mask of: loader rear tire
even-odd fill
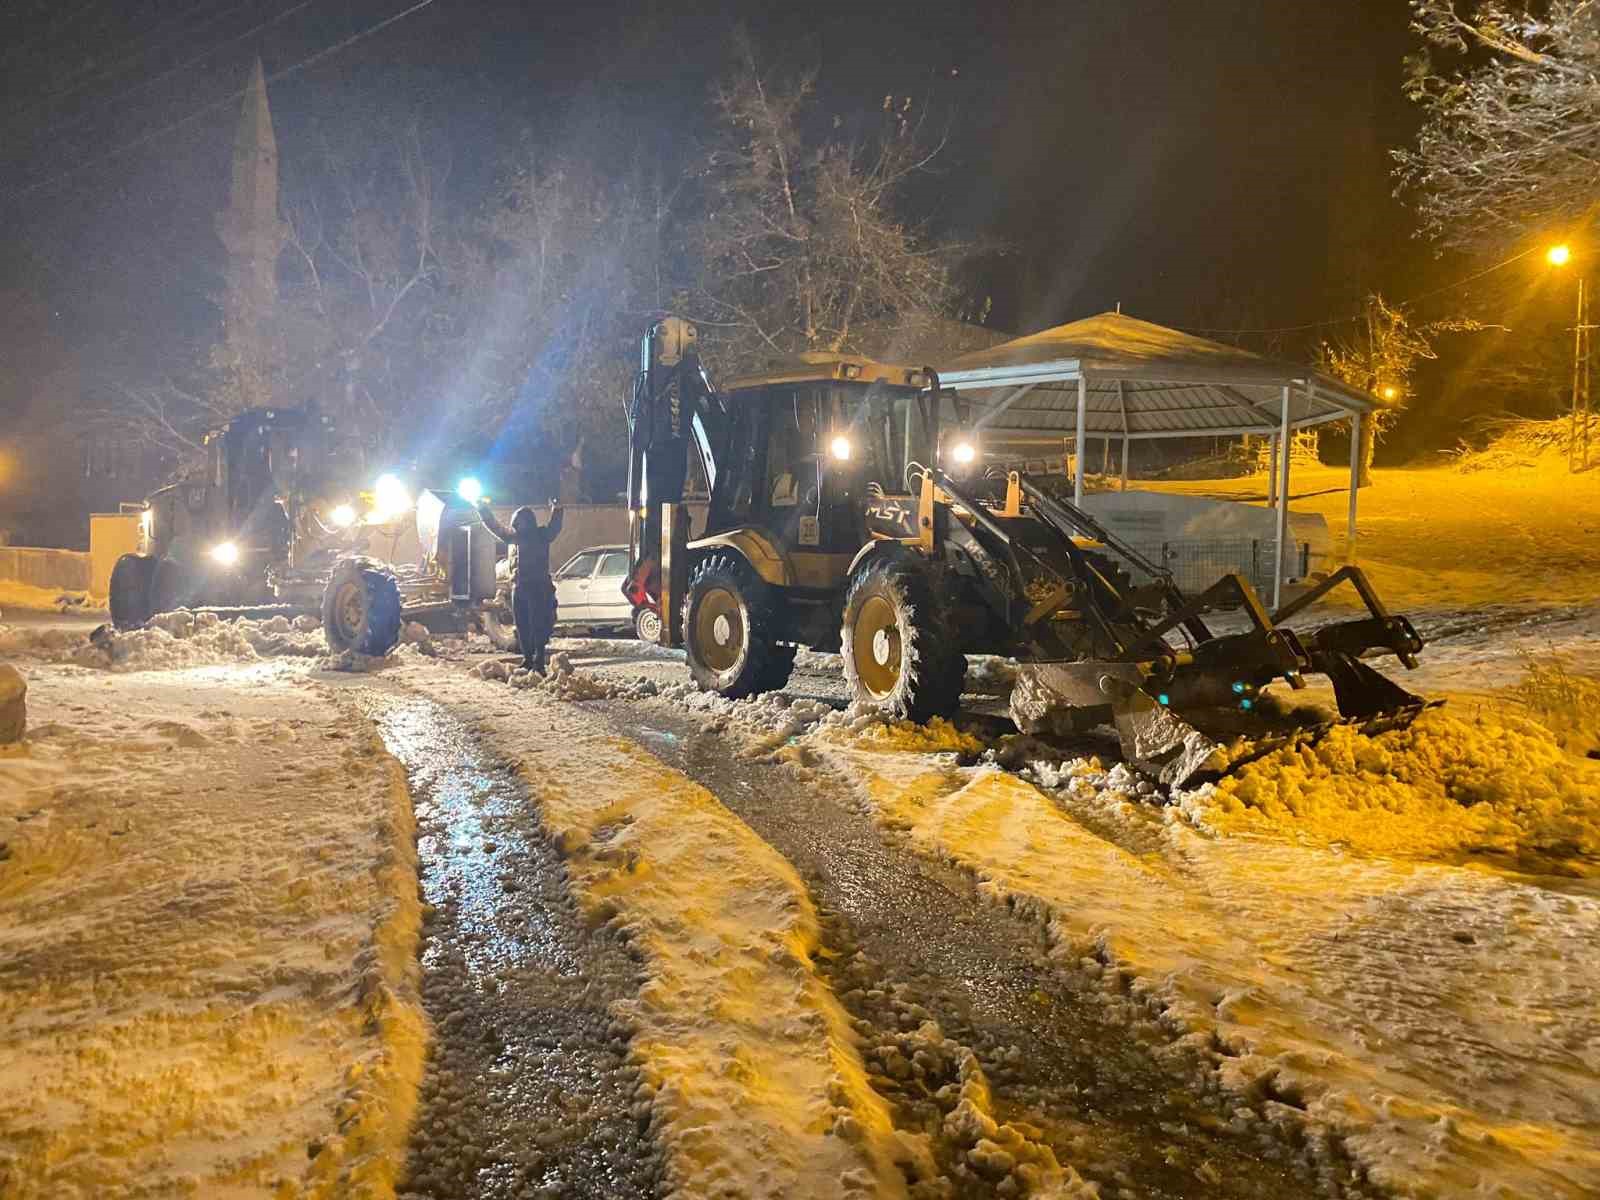
[[[401,604],[395,576],[368,560],[347,558],[336,565],[325,588],[323,602],[323,627],[330,650],[336,653],[351,651],[372,657],[382,657],[398,643],[401,624]]]
[[[937,591],[927,569],[909,558],[875,560],[858,572],[847,592],[840,645],[845,675],[856,700],[885,710],[899,718],[923,723],[936,716],[952,716],[959,708],[966,663],[937,597]]]
[[[109,605],[112,624],[119,632],[138,628],[146,624],[155,613],[154,578],[158,561],[154,556],[129,553],[120,556],[114,565],[109,582]]]
[[[683,634],[688,666],[698,687],[734,700],[781,687],[787,680],[794,658],[794,649],[777,644],[778,601],[771,588],[740,558],[731,554],[712,554],[693,568],[684,600]]]

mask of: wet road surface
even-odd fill
[[[1291,1122],[1266,1121],[1265,1103],[1295,1107],[1294,1097],[1271,1097],[1252,1110],[1209,1084],[1208,1063],[1185,1058],[1151,1016],[1091,986],[1075,984],[1049,964],[1042,926],[981,899],[967,875],[889,842],[841,784],[823,774],[803,785],[779,766],[742,759],[726,739],[657,705],[613,701],[598,706],[614,728],[705,786],[796,866],[823,915],[827,945],[819,963],[856,1024],[876,1087],[892,1102],[900,1128],[931,1133],[954,1196],[1004,1195],[962,1161],[962,1147],[939,1133],[948,1126],[955,1061],[970,1048],[993,1090],[995,1118],[1033,1127],[1060,1159],[1100,1186],[1104,1197],[1296,1197],[1312,1194],[1362,1196],[1374,1194],[1339,1147],[1320,1142],[1310,1147]],[[926,1019],[936,1021],[947,1041],[932,1047],[914,1033]]]
[[[534,802],[510,766],[498,760],[448,708],[414,695],[366,688],[361,703],[408,774],[416,815],[425,922],[422,951],[423,1001],[434,1029],[402,1195],[443,1200],[561,1197],[630,1200],[659,1194],[659,1158],[634,1097],[639,1078],[626,1064],[627,1034],[612,1018],[609,1006],[636,993],[639,967],[607,929],[588,930],[571,898],[564,864],[542,830]]]

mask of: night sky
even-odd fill
[[[319,116],[354,106],[417,105],[455,146],[454,187],[483,188],[524,126],[580,151],[596,111],[647,130],[705,121],[710,86],[728,63],[727,31],[741,18],[771,59],[818,64],[825,108],[870,109],[888,92],[917,94],[949,128],[950,143],[918,195],[937,234],[994,239],[1009,248],[974,283],[994,301],[990,324],[1020,333],[1110,307],[1181,327],[1226,328],[1294,325],[1353,310],[1365,289],[1420,290],[1445,269],[1411,238],[1406,212],[1390,195],[1386,149],[1409,138],[1414,117],[1398,90],[1409,37],[1400,0],[1260,0],[974,3],[560,4],[435,0],[429,7],[269,87],[286,172],[314,141]],[[212,328],[221,253],[214,234],[238,103],[228,100],[258,53],[270,75],[408,8],[406,0],[23,0],[1,17],[0,292],[16,301],[0,336],[0,354],[33,354],[41,337],[17,306],[49,315],[49,339],[67,347],[113,345],[131,361],[152,362]]]

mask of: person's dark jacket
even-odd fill
[[[536,583],[548,584],[550,579],[550,548],[562,529],[563,509],[559,506],[553,507],[548,523],[540,527],[530,508],[528,525],[521,531],[505,528],[487,506],[481,506],[479,511],[485,527],[512,551],[512,583],[530,585]]]

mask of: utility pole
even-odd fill
[[[1590,370],[1591,326],[1588,320],[1588,297],[1585,279],[1580,272],[1577,282],[1577,307],[1574,331],[1574,358],[1569,440],[1569,471],[1576,472],[1587,469],[1589,462],[1589,434],[1591,407],[1590,392]]]

